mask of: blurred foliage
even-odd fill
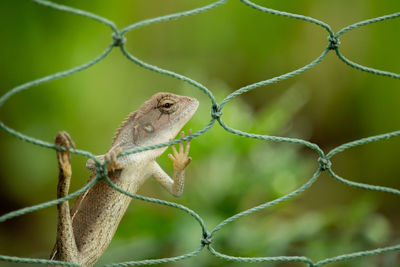
[[[261,13],[245,6],[238,1],[229,1],[225,5],[207,13],[142,28],[127,34],[127,50],[148,62],[183,74],[205,84],[221,100],[230,92],[246,85],[294,70],[310,62],[319,55],[327,44],[326,32],[314,25],[300,21]],[[323,62],[302,75],[241,95],[225,106],[222,119],[230,126],[247,132],[303,138],[318,144],[326,151],[345,142],[376,134],[400,129],[400,84],[398,80],[367,74],[348,67],[332,53]],[[334,181],[325,173],[310,189],[294,199],[269,209],[243,218],[223,228],[214,238],[215,249],[231,255],[244,256],[303,255],[318,260],[342,254],[394,244],[400,240],[399,200],[395,196],[349,188]],[[202,129],[209,120],[210,102],[198,89],[136,66],[115,49],[104,61],[81,73],[34,88],[12,97],[0,110],[1,119],[8,125],[26,134],[49,141],[61,130],[68,131],[79,148],[102,154],[108,149],[113,133],[124,117],[156,92],[167,91],[197,97],[201,104],[199,110],[184,129]],[[216,125],[210,131],[192,141],[191,154],[194,160],[188,171],[184,195],[179,199],[172,198],[151,178],[138,193],[184,204],[200,214],[210,229],[226,218],[238,212],[291,192],[306,181],[317,167],[315,153],[297,145],[270,143],[233,136]],[[103,25],[84,18],[43,7],[29,1],[1,0],[0,5],[1,48],[0,53],[0,94],[24,82],[85,63],[101,53],[111,41],[111,31]],[[175,256],[196,249],[200,243],[200,230],[193,218],[177,210],[134,200],[123,220],[113,241],[99,263]],[[22,142],[0,131],[0,213],[6,212],[53,199],[56,192],[57,166],[54,152]],[[333,158],[333,169],[340,175],[355,181],[400,188],[399,177],[400,139],[396,138],[351,149]],[[346,57],[360,64],[400,73],[400,56],[398,52],[400,19],[365,26],[342,36],[340,49]],[[54,243],[56,227],[56,208],[52,207],[8,221],[0,225],[0,254],[47,258]],[[261,5],[311,16],[329,23],[335,31],[358,21],[399,11],[399,0],[311,1],[258,1]],[[91,1],[61,0],[56,2],[84,9],[111,19],[120,27],[143,19],[193,8],[213,1],[145,0]],[[383,255],[357,259],[328,266],[399,267],[399,253],[388,253]],[[247,264],[224,262],[203,251],[198,257],[166,266],[243,266]],[[73,191],[83,186],[89,174],[84,168],[85,157],[73,156]],[[171,164],[165,155],[158,160],[165,170],[171,171]],[[267,266],[305,266],[297,264],[270,264]],[[0,262],[0,266],[18,265]]]

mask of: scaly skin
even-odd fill
[[[109,177],[120,188],[131,193],[136,193],[142,184],[146,181],[148,177],[152,176],[174,196],[180,196],[183,191],[185,169],[192,159],[188,155],[190,144],[189,140],[184,147],[180,142],[178,152],[173,146],[173,155],[169,154],[174,166],[174,179],[170,178],[155,161],[166,149],[165,147],[117,158],[116,155],[124,151],[137,147],[152,145],[172,140],[195,112],[198,106],[198,101],[192,98],[166,93],[158,93],[145,103],[135,112],[131,113],[118,130],[113,140],[112,146],[104,156],[98,156],[99,160],[108,162]],[[57,240],[51,259],[77,263],[83,266],[92,266],[103,253],[109,244],[130,202],[131,198],[111,188],[105,180],[101,180],[77,198],[71,211],[71,216],[69,213],[68,202],[60,203],[57,236]],[[59,197],[67,195],[71,173],[69,172],[66,179],[60,174],[59,179]],[[67,152],[57,152],[61,173],[66,169],[70,169],[69,156],[65,157]],[[65,148],[73,142],[67,133],[62,132],[57,137],[59,145],[64,144]],[[93,160],[88,160],[87,165],[89,169],[94,170],[95,165]],[[185,133],[181,132],[180,137],[184,137]]]

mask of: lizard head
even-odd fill
[[[153,145],[170,141],[174,138],[193,115],[198,108],[199,102],[194,98],[168,93],[156,93],[136,111],[131,113],[122,124],[116,133],[113,139],[112,145],[109,151],[116,149],[120,152],[131,149],[135,147]],[[87,162],[86,167],[93,171],[96,163],[90,158]],[[104,161],[104,154],[98,157],[99,161]],[[160,148],[158,154],[167,148]]]
[[[138,126],[136,134],[138,138],[137,142],[141,145],[147,145],[171,141],[194,114],[198,107],[199,103],[195,98],[168,93],[157,93],[151,97],[151,99],[146,102],[139,108],[140,114],[140,118],[138,118]]]
[[[194,114],[198,107],[199,103],[195,98],[168,93],[158,93],[154,95],[147,101],[136,111],[131,113],[119,129],[116,134],[113,141],[113,146],[118,145],[124,148],[135,146],[146,146],[171,141]]]

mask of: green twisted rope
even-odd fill
[[[289,256],[267,257],[239,257],[231,256],[224,254],[220,253],[215,250],[210,246],[208,248],[211,253],[217,257],[228,261],[243,262],[251,263],[268,262],[302,262],[310,264],[314,263],[311,260],[306,257],[302,256]]]
[[[14,211],[8,213],[1,216],[0,218],[0,222],[3,222],[9,219],[20,216],[32,212],[52,206],[59,204],[65,201],[67,201],[73,198],[78,196],[89,189],[101,179],[101,178],[102,177],[98,176],[96,178],[92,180],[83,187],[80,189],[62,198],[57,199],[40,204],[24,208]]]
[[[115,23],[111,21],[96,14],[90,13],[92,12],[85,11],[67,6],[66,6],[59,4],[46,0],[31,0],[41,5],[49,7],[58,10],[78,15],[89,18],[104,24],[110,27],[114,32],[118,33],[118,29],[115,24]]]
[[[167,258],[157,259],[143,260],[139,261],[121,262],[123,263],[109,264],[105,265],[105,267],[118,267],[135,266],[150,265],[166,263],[172,262],[179,261],[190,258],[197,255],[201,250],[202,252],[203,247],[199,247],[198,249],[194,251],[180,256]]]
[[[123,156],[157,148],[172,145],[198,137],[210,129],[217,119],[220,126],[229,132],[243,137],[276,142],[285,142],[303,145],[315,151],[319,156],[318,160],[319,166],[310,180],[294,191],[281,197],[241,212],[222,221],[209,233],[203,220],[195,211],[179,204],[129,193],[116,186],[108,177],[106,163],[101,164],[93,154],[87,151],[72,148],[70,152],[93,159],[96,163],[96,177],[85,186],[73,193],[61,198],[11,212],[0,216],[0,222],[61,203],[77,196],[86,191],[101,179],[105,179],[112,188],[133,198],[179,209],[189,214],[199,223],[201,230],[200,247],[193,251],[180,256],[166,258],[124,262],[106,265],[110,267],[120,267],[159,264],[183,260],[195,256],[205,247],[215,256],[226,260],[240,262],[301,262],[306,263],[311,267],[318,267],[334,262],[343,261],[355,258],[379,254],[391,251],[400,250],[400,245],[396,245],[370,250],[346,254],[322,260],[316,263],[304,256],[250,257],[238,257],[226,255],[216,251],[212,246],[212,239],[219,230],[227,224],[247,215],[278,204],[296,196],[311,186],[318,178],[321,172],[327,170],[332,178],[347,185],[367,190],[371,190],[400,195],[400,190],[388,187],[353,182],[341,177],[334,172],[330,160],[336,154],[353,147],[400,136],[400,131],[393,132],[365,138],[344,144],[333,149],[326,155],[318,145],[302,139],[247,133],[230,127],[222,121],[222,109],[230,100],[239,95],[258,88],[296,76],[312,68],[322,61],[330,51],[334,50],[339,59],[351,67],[368,73],[400,79],[400,74],[367,67],[351,61],[343,56],[339,50],[340,42],[338,38],[348,31],[373,23],[398,18],[400,13],[395,13],[359,22],[343,28],[335,35],[330,26],[326,23],[311,17],[276,10],[258,5],[248,0],[240,0],[243,4],[261,12],[300,20],[314,24],[325,29],[329,34],[327,47],[318,58],[303,67],[279,76],[245,86],[230,94],[218,104],[212,92],[205,86],[190,78],[145,62],[130,54],[125,48],[125,39],[124,34],[134,29],[155,23],[168,21],[205,12],[224,4],[228,0],[219,0],[208,5],[190,10],[144,20],[132,24],[120,30],[116,26],[114,22],[93,13],[55,3],[45,0],[31,0],[41,5],[61,11],[82,16],[94,20],[111,28],[113,41],[105,51],[98,57],[80,66],[32,81],[13,88],[0,98],[0,107],[14,94],[41,84],[77,73],[90,67],[102,60],[109,54],[114,47],[120,47],[122,53],[130,60],[139,66],[161,74],[169,76],[187,83],[202,91],[211,100],[211,120],[204,128],[189,136],[168,142],[140,148],[134,148],[119,155]],[[58,150],[65,150],[51,143],[28,136],[10,128],[0,121],[0,128],[6,132],[24,141],[47,148]],[[80,266],[72,263],[42,259],[33,259],[0,255],[0,260],[18,263],[55,264],[67,266]]]
[[[211,231],[209,236],[211,237],[224,226],[229,223],[238,219],[242,217],[261,210],[278,204],[296,196],[307,189],[308,188],[317,180],[322,170],[318,169],[309,181],[296,190],[288,194],[276,199],[272,201],[267,202],[258,206],[254,207],[239,213],[232,216],[223,221],[219,224]]]

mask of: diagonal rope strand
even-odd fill
[[[338,37],[351,30],[374,23],[375,23],[391,19],[394,19],[400,17],[400,12],[396,12],[398,13],[395,13],[379,17],[362,21],[348,26],[340,30],[335,36]]]
[[[280,16],[284,16],[284,17],[296,19],[312,23],[316,25],[320,26],[326,30],[327,30],[330,36],[333,36],[334,34],[329,25],[323,22],[311,17],[292,13],[276,10],[262,6],[256,4],[248,0],[241,0],[241,2],[248,6],[249,6],[259,11],[268,13]]]
[[[59,72],[54,74],[37,79],[27,83],[23,84],[12,89],[3,95],[0,99],[0,107],[12,96],[22,91],[38,85],[42,84],[58,79],[65,77],[70,75],[84,70],[92,66],[102,60],[110,53],[114,46],[110,45],[101,55],[90,61],[84,64],[74,68],[64,71]]]
[[[194,251],[180,256],[167,258],[157,259],[153,259],[137,261],[121,262],[123,263],[108,264],[103,267],[120,267],[135,266],[150,265],[166,263],[179,261],[193,257],[197,255],[203,248],[204,247],[200,247]]]
[[[143,20],[136,23],[130,25],[126,27],[121,30],[121,34],[124,34],[134,29],[152,24],[162,22],[174,20],[180,18],[189,16],[202,13],[208,11],[221,5],[227,2],[227,0],[220,0],[211,4],[201,7],[186,11],[176,13],[154,18]]]
[[[73,198],[78,196],[89,189],[95,184],[97,183],[100,178],[100,176],[99,176],[94,179],[93,179],[83,187],[80,189],[62,198],[57,199],[43,203],[25,208],[10,212],[4,215],[0,216],[0,222],[3,222],[7,220],[15,217],[24,215],[28,213],[32,212],[62,203],[62,202],[67,201]]]
[[[320,170],[318,169],[309,181],[296,190],[290,193],[272,201],[267,202],[258,206],[248,209],[231,217],[228,218],[219,224],[210,232],[209,236],[212,236],[224,226],[229,223],[238,219],[242,217],[258,211],[278,204],[296,196],[311,186],[318,178],[320,174]]]
[[[118,32],[118,30],[114,22],[100,16],[96,14],[86,11],[59,4],[52,2],[48,0],[31,0],[38,4],[52,8],[58,10],[86,17],[104,24],[110,27],[114,32]]]

